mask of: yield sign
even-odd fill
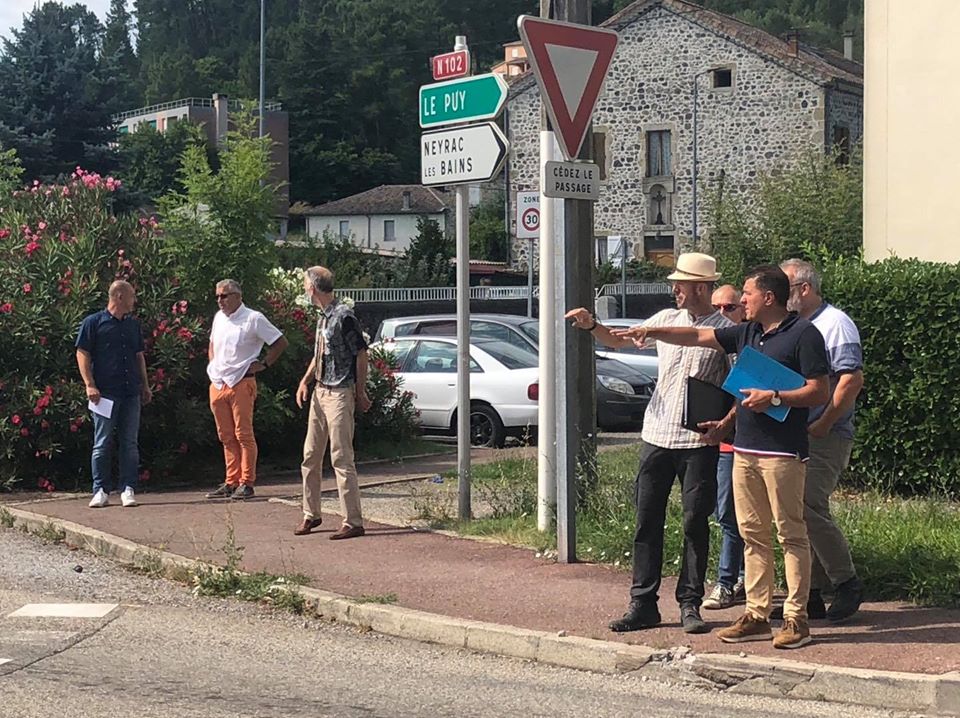
[[[618,42],[618,34],[611,30],[520,15],[518,22],[520,35],[536,78],[549,117],[558,137],[560,148],[568,161],[577,158]]]

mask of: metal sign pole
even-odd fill
[[[469,243],[469,186],[459,184],[456,188],[456,245],[457,267],[456,275],[457,295],[457,378],[458,397],[457,401],[458,515],[461,520],[471,519],[471,446],[470,423],[470,302],[469,269],[470,250]],[[466,36],[457,36],[454,51],[467,50]]]

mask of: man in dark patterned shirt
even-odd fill
[[[308,534],[322,522],[320,505],[322,465],[328,441],[331,449],[331,462],[336,475],[339,497],[344,520],[342,527],[329,537],[334,540],[358,537],[364,533],[353,446],[356,408],[363,412],[369,409],[371,404],[366,392],[368,365],[367,345],[358,322],[351,308],[337,300],[334,294],[334,275],[329,269],[317,265],[305,271],[304,289],[311,302],[322,311],[317,324],[314,355],[298,387],[296,397],[298,408],[310,398],[310,384],[316,383],[311,400],[302,466],[304,519],[294,532],[297,536]]]

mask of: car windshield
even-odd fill
[[[538,367],[538,357],[530,351],[513,345],[499,342],[480,342],[475,345],[509,369],[517,369]]]

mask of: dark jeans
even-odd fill
[[[704,592],[709,546],[709,517],[716,508],[718,447],[707,447],[696,449],[664,449],[643,442],[635,491],[637,520],[633,557],[633,583],[630,593],[632,601],[643,603],[656,603],[661,582],[666,509],[670,492],[675,479],[679,477],[682,493],[683,525],[684,538],[682,563],[676,591],[676,599],[681,606],[701,604]]]
[[[718,583],[731,591],[739,579],[744,578],[744,543],[739,533],[735,509],[732,483],[733,453],[720,453],[717,476],[717,498],[716,517],[722,531],[722,539],[718,569]]]
[[[108,493],[115,489],[121,491],[128,487],[134,489],[137,485],[139,464],[138,437],[141,406],[141,399],[139,395],[125,398],[108,397],[114,400],[112,415],[109,419],[92,412],[94,431],[94,442],[91,461],[94,493],[101,489]],[[111,476],[114,433],[119,451],[119,479],[115,484]]]

